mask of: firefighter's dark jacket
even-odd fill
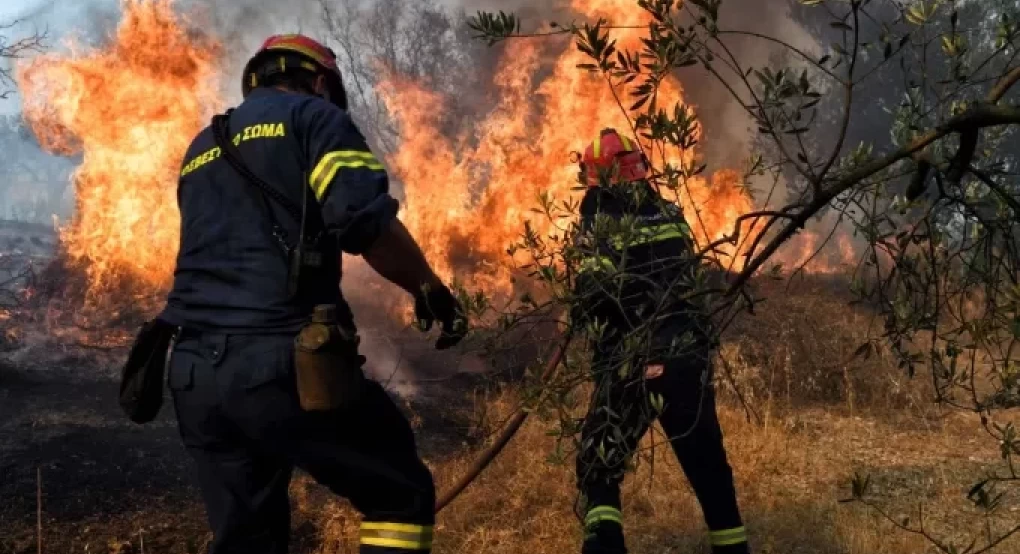
[[[594,333],[596,358],[619,354],[627,336],[636,338],[640,346],[627,346],[628,357],[638,353],[646,362],[663,361],[676,357],[696,343],[701,345],[708,334],[708,320],[690,295],[696,286],[696,262],[689,226],[679,206],[666,200],[645,180],[622,185],[590,187],[579,205],[580,220],[576,244],[579,256],[571,317],[575,324],[592,331],[602,326],[602,333]]]
[[[264,88],[254,90],[231,114],[228,132],[248,169],[300,206],[305,198],[318,204],[328,239],[321,242],[323,265],[311,285],[296,298],[288,293],[288,256],[273,231],[257,187],[243,179],[221,155],[209,127],[203,130],[189,147],[180,171],[178,198],[181,215],[181,240],[172,289],[161,318],[175,325],[232,333],[271,333],[296,331],[308,318],[314,303],[337,303],[341,317],[351,319],[339,289],[340,253],[363,254],[397,214],[398,202],[389,195],[388,175],[347,113],[317,97]],[[276,220],[293,248],[299,235],[299,220],[274,201],[268,200]]]

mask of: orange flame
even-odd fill
[[[815,232],[804,232],[792,238],[781,248],[776,257],[776,261],[781,263],[787,273],[797,270],[803,266],[805,271],[816,274],[832,275],[846,272],[855,265],[858,255],[851,238],[843,228],[838,227],[831,237],[825,236]]]
[[[217,88],[221,44],[191,31],[187,21],[174,11],[172,0],[121,0],[124,16],[109,46],[94,51],[70,46],[70,53],[42,55],[16,68],[26,117],[44,146],[61,153],[83,153],[83,162],[74,174],[77,203],[74,219],[61,230],[62,248],[87,271],[91,300],[116,299],[117,285],[127,279],[156,292],[168,286],[178,245],[179,219],[174,191],[179,165],[190,140],[223,103]],[[603,127],[630,128],[628,117],[618,106],[629,99],[623,90],[612,90],[603,79],[576,69],[586,58],[565,40],[547,78],[538,79],[549,67],[549,57],[532,42],[509,43],[498,65],[498,106],[467,136],[445,138],[438,123],[450,100],[396,76],[382,83],[378,91],[402,128],[400,149],[388,159],[392,172],[404,183],[406,200],[402,215],[444,278],[457,277],[472,289],[506,293],[512,280],[505,249],[521,235],[524,221],[531,221],[538,235],[557,235],[562,229],[531,212],[540,192],[562,201],[576,193],[576,167],[569,162],[569,152],[583,148]],[[699,242],[713,241],[731,232],[734,219],[753,208],[735,171],[719,171],[708,179],[697,177],[687,184],[681,200]],[[623,28],[613,31],[619,48],[638,48],[649,16],[630,0],[574,0],[574,9],[590,18],[603,17]],[[684,103],[680,83],[670,78],[659,93],[661,105]],[[666,152],[671,163],[693,163],[695,151]]]
[[[73,220],[61,230],[61,242],[67,254],[86,268],[92,297],[124,277],[140,281],[152,289],[168,286],[178,246],[179,218],[176,202],[176,184],[180,161],[194,135],[201,129],[210,110],[220,106],[215,79],[220,49],[217,43],[194,36],[173,9],[171,0],[121,0],[124,15],[109,47],[99,50],[84,50],[71,43],[69,54],[46,54],[18,66],[17,79],[22,92],[25,116],[45,148],[65,154],[83,153],[83,161],[73,175],[77,205]]]
[[[447,100],[406,81],[392,78],[380,87],[386,106],[399,122],[403,141],[397,153],[388,159],[395,174],[404,183],[407,198],[403,216],[444,278],[458,277],[470,287],[505,292],[509,284],[508,267],[497,262],[505,258],[507,246],[519,237],[527,220],[540,236],[557,236],[562,231],[554,220],[531,212],[543,192],[558,201],[577,196],[577,167],[569,163],[568,152],[582,149],[605,126],[630,131],[634,113],[625,113],[620,103],[630,104],[626,89],[613,89],[600,77],[581,72],[576,65],[591,61],[566,41],[554,64],[550,75],[537,85],[535,79],[544,62],[534,42],[509,42],[501,58],[494,82],[498,84],[501,103],[475,130],[475,135],[451,140],[443,138],[438,125]],[[739,174],[727,170],[716,174],[710,182],[696,177],[681,191],[684,207],[699,242],[708,242],[730,234],[735,219],[752,208],[750,199],[741,191]],[[620,49],[637,49],[651,16],[635,7],[632,0],[575,0],[572,8],[592,19],[604,16],[616,28],[612,35]],[[659,94],[661,105],[684,104],[681,85],[674,79],[665,80]],[[665,153],[672,163],[693,163],[695,152],[677,150]],[[489,260],[489,265],[466,268],[460,261],[465,258]]]

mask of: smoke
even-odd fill
[[[693,66],[688,74],[681,73],[686,98],[694,107],[702,123],[704,131],[702,148],[706,161],[710,166],[739,167],[742,160],[738,157],[747,153],[756,130],[748,114],[719,80],[698,66]],[[759,0],[727,0],[722,3],[720,14],[721,26],[727,29],[776,37],[806,52],[819,52],[820,46],[803,25],[792,17],[790,4],[780,1],[763,2]],[[745,68],[761,68],[785,55],[785,48],[754,37],[731,35],[724,39],[729,49]],[[730,82],[736,84],[738,75],[724,70],[721,74]],[[742,90],[741,86],[735,86],[736,90]],[[716,64],[721,71],[722,65]]]
[[[314,36],[321,35],[323,31],[320,0],[293,0],[286,2],[266,0],[178,0],[180,8],[198,29],[213,36],[223,44],[225,57],[222,61],[222,71],[224,99],[231,105],[240,101],[240,80],[244,65],[265,39],[272,34],[300,32]]]
[[[28,130],[22,125],[19,116],[0,116],[0,219],[34,223],[52,226],[54,218],[64,220],[72,214],[73,196],[70,184],[70,176],[75,161],[50,155],[44,151]],[[7,250],[0,245],[0,251]]]
[[[571,13],[570,2],[565,0],[439,0],[442,4],[471,13],[478,11],[496,11],[513,12],[522,19],[533,23],[543,21],[547,23],[554,20],[562,21],[561,16]]]

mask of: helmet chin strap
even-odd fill
[[[331,95],[329,89],[326,85],[324,76],[321,74],[317,74],[314,82],[313,91],[316,95],[325,100],[332,103]]]

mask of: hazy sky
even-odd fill
[[[31,23],[51,28],[57,31],[68,29],[77,16],[86,10],[96,6],[116,6],[118,0],[0,0],[0,21],[6,22],[20,17]]]
[[[91,0],[87,2],[80,0],[0,0],[0,22],[7,23],[19,18],[24,22],[17,27],[6,32],[12,38],[29,33],[36,29],[46,29],[51,39],[61,37],[71,29],[75,20],[90,6],[109,4],[116,5],[117,0]],[[19,100],[13,96],[6,100],[0,100],[0,113],[8,113],[17,110]]]
[[[44,3],[38,0],[2,0],[0,3],[0,19],[7,20],[20,14],[33,9]]]

